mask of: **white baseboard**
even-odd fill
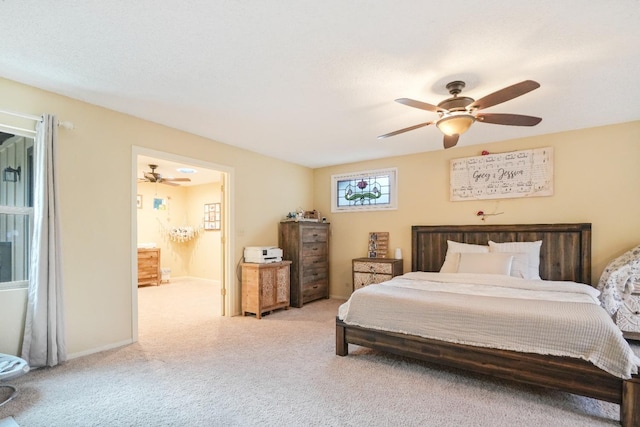
[[[219,280],[207,279],[199,277],[185,276],[179,276],[175,277],[170,277],[169,283],[173,282],[186,281],[193,281],[206,282],[211,283],[215,285],[220,285],[221,281]]]
[[[133,340],[129,339],[121,342],[109,344],[101,347],[87,350],[81,352],[73,353],[67,355],[67,359],[69,360],[77,358],[104,351],[128,345],[133,343]]]

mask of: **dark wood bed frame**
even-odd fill
[[[336,355],[344,356],[348,355],[348,343],[506,379],[547,387],[601,400],[620,404],[620,422],[625,427],[640,426],[640,375],[624,381],[581,359],[516,352],[463,345],[403,334],[369,329],[348,325],[336,318]],[[542,239],[540,273],[544,280],[568,280],[591,284],[591,223],[572,224],[478,225],[412,226],[412,271],[438,271],[444,261],[447,248],[447,240],[475,244],[486,244],[490,240],[497,242],[537,241]]]

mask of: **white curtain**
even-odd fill
[[[59,211],[57,173],[55,167],[57,152],[57,126],[55,116],[45,114],[38,124],[34,147],[34,224],[31,254],[27,308],[24,336],[21,356],[33,367],[54,366],[66,360],[66,348],[61,260]]]

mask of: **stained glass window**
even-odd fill
[[[375,170],[337,175],[332,175],[332,212],[370,210],[397,209],[396,181],[397,169],[392,167],[391,169]]]

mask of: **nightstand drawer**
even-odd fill
[[[393,265],[390,263],[384,263],[364,261],[353,261],[353,268],[354,272],[368,272],[386,274],[391,275],[393,271]]]
[[[354,291],[360,288],[368,285],[380,283],[391,279],[393,276],[389,274],[363,273],[361,272],[353,272],[354,287]]]

